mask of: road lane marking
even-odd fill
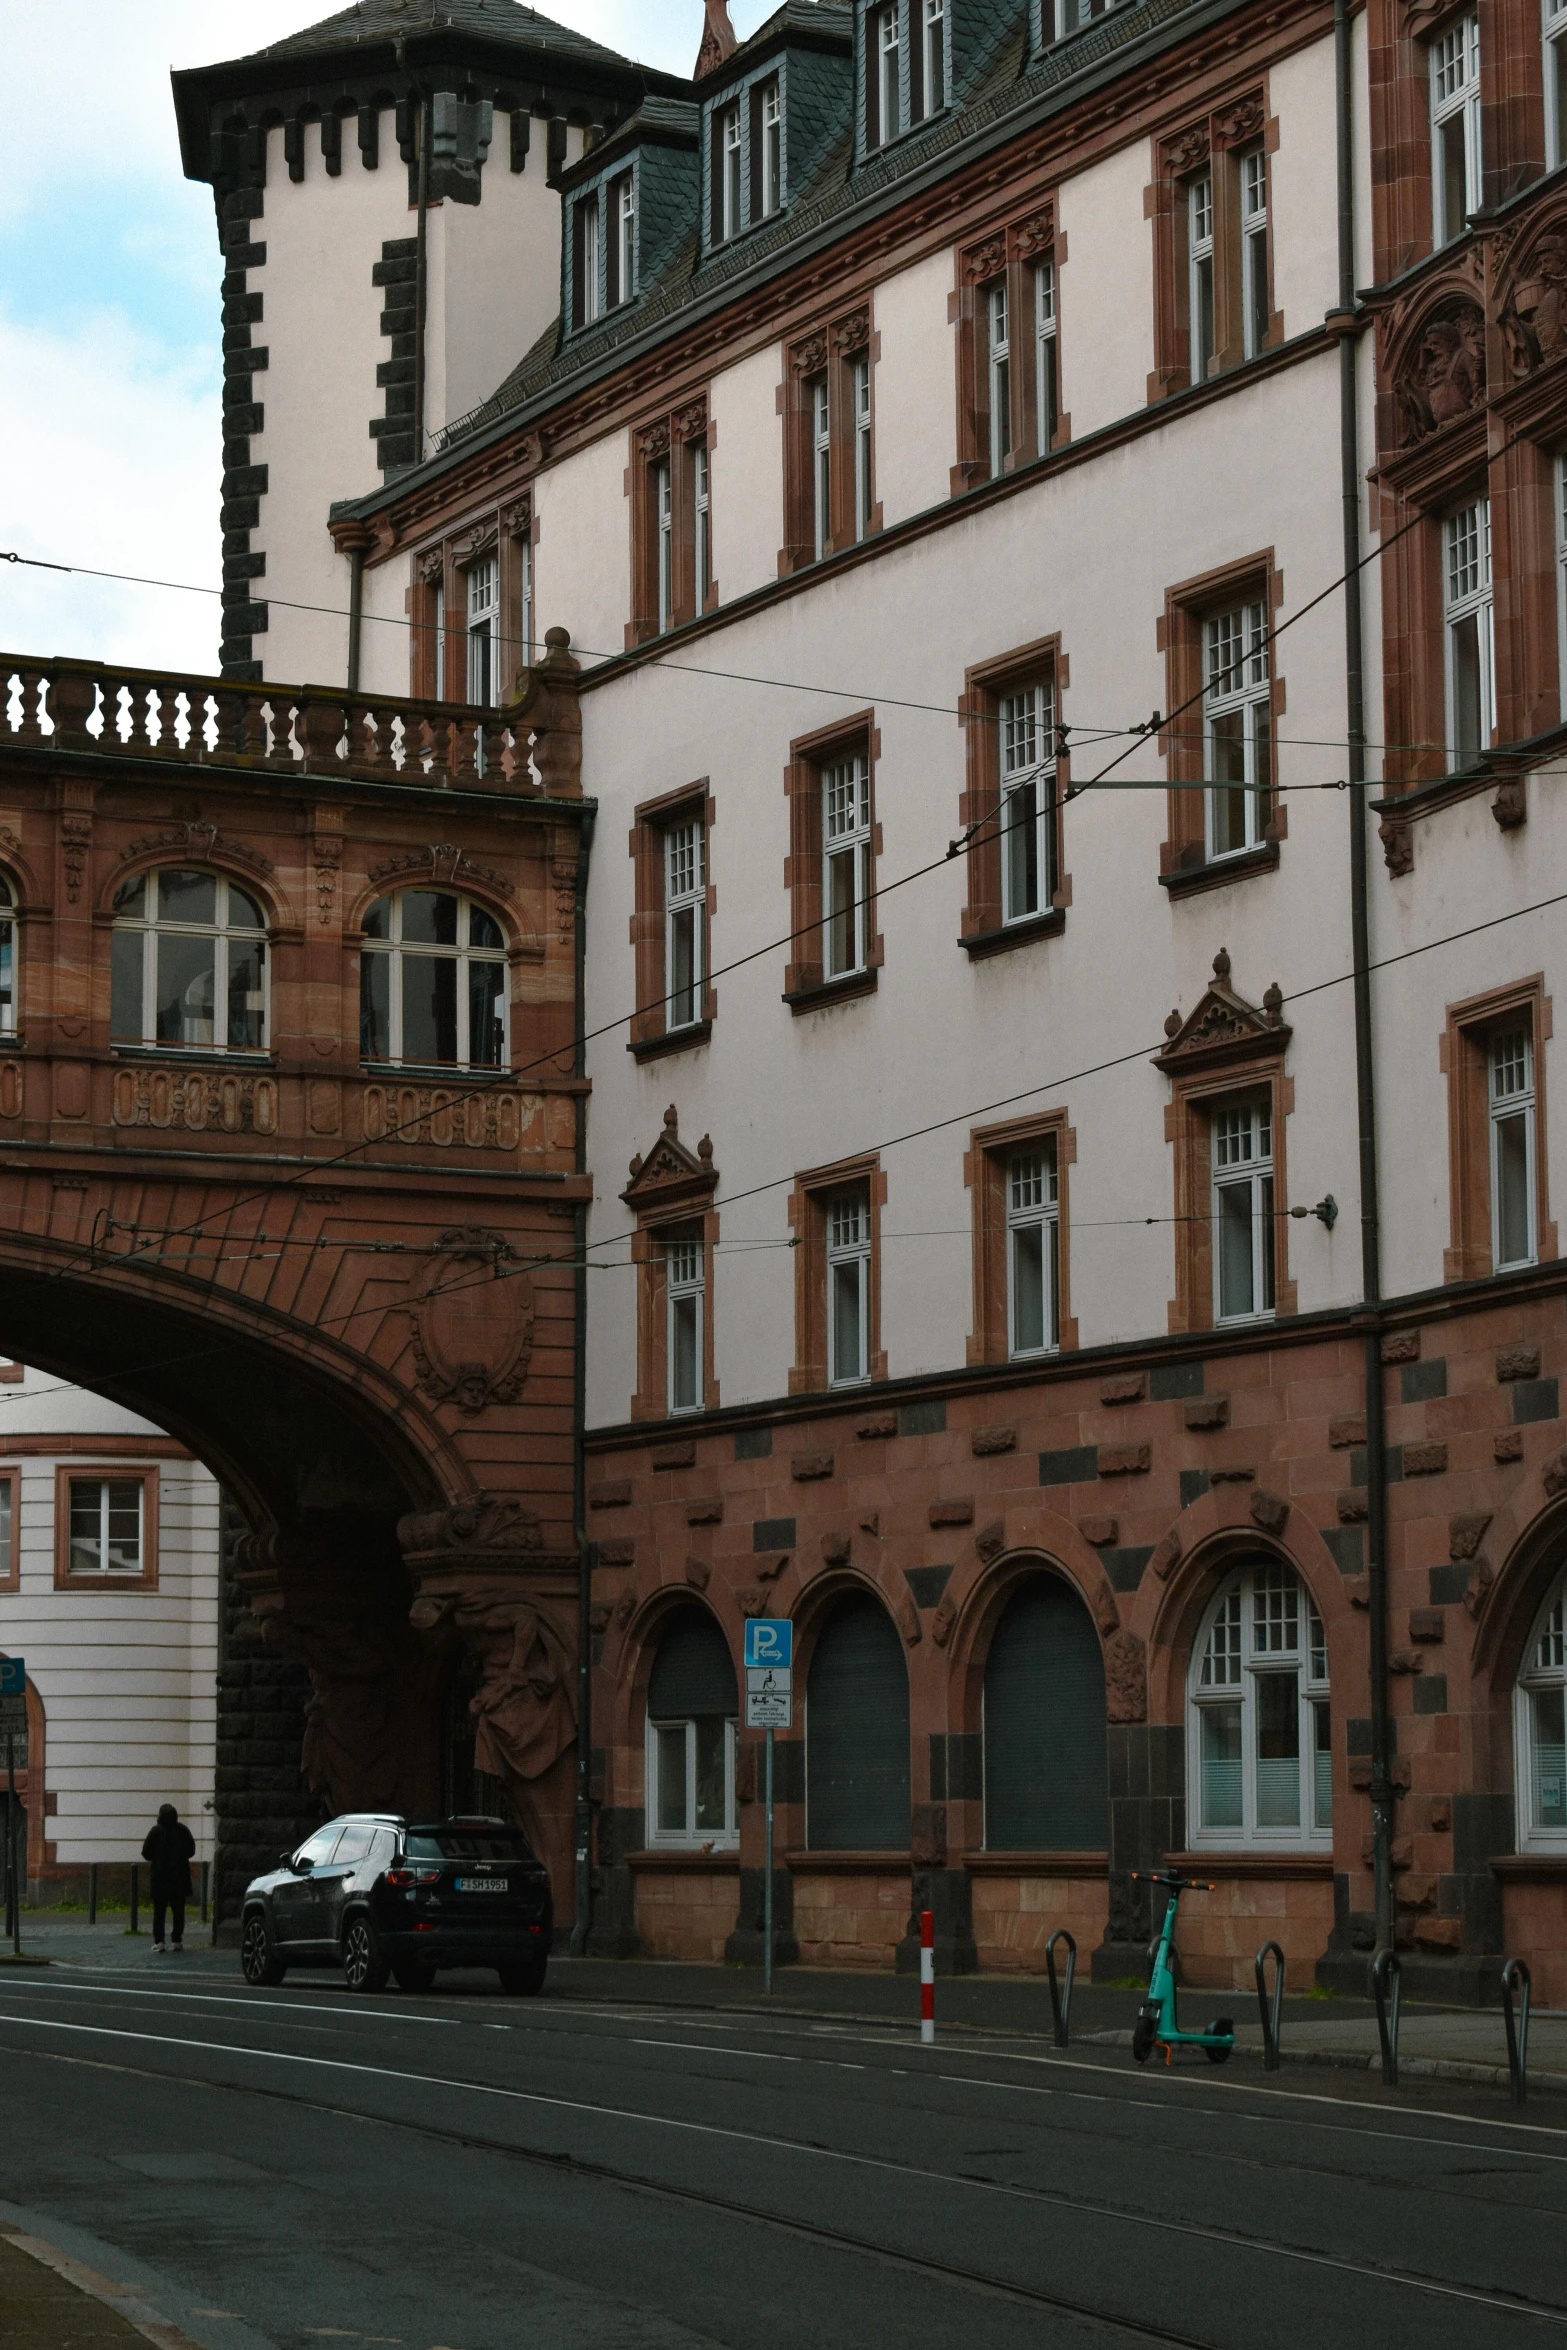
[[[8,1991],[60,1992],[99,1998],[141,1998],[188,2004],[233,2004],[252,2012],[282,2017],[299,2012],[456,2027],[465,2019],[457,2016],[438,2016],[411,2010],[373,2010],[363,2006],[343,2004],[298,2000],[272,2001],[260,1996],[197,1993],[117,1984],[111,1990],[90,1984],[41,1979],[7,1987]]]
[[[714,2053],[728,2057],[747,2057],[754,2061],[794,2064],[803,2064],[809,2060],[800,2057],[773,2052],[741,2048],[640,2037],[634,2037],[630,2044],[654,2048],[671,2049],[686,2052]]]
[[[1567,2327],[1567,2309],[1419,2276],[1398,2269],[1249,2236],[1233,2229],[1177,2220],[1046,2189],[1022,2188],[773,2135],[493,2084],[428,2075],[293,2052],[187,2040],[118,2028],[15,2015],[0,2010],[0,2022],[25,2030],[108,2038],[179,2049],[185,2056],[220,2053],[265,2062],[367,2076],[377,2082],[425,2086],[699,2137],[714,2138],[928,2183],[949,2191],[956,2186],[1003,2199],[1038,2204],[1156,2233],[1221,2244],[1233,2250],[1401,2287],[1432,2297],[1486,2307]]]

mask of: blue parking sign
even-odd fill
[[[8,1696],[17,1697],[25,1696],[26,1680],[24,1658],[0,1658],[0,1697]]]
[[[754,1618],[745,1624],[744,1663],[747,1669],[770,1667],[788,1669],[792,1666],[792,1623],[786,1619]]]

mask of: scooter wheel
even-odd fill
[[[1231,2038],[1221,2041],[1209,2040],[1205,2049],[1209,2062],[1215,2065],[1221,2065],[1228,2061],[1233,2049],[1233,2021],[1228,2018],[1217,2018],[1210,2021],[1205,2029],[1209,2035],[1230,2034]]]
[[[1135,2023],[1132,2038],[1132,2053],[1136,2062],[1142,2064],[1146,2062],[1155,2045],[1156,2025],[1152,2018],[1139,2015]]]

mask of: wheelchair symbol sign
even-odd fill
[[[748,1670],[763,1667],[790,1668],[792,1664],[792,1623],[786,1619],[755,1618],[748,1621],[745,1628],[744,1664]]]

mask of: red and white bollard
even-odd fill
[[[921,2043],[926,2045],[933,2044],[935,2035],[934,2012],[934,1925],[933,1912],[924,1909],[921,1913],[920,1984]]]

